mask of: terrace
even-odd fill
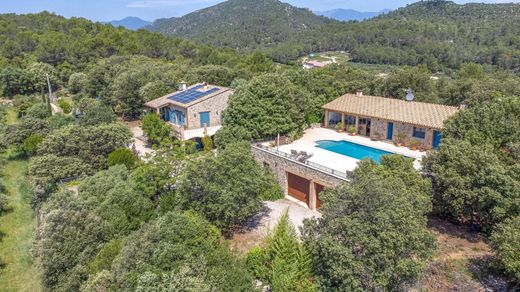
[[[391,143],[383,141],[374,141],[369,138],[361,136],[352,136],[343,132],[341,133],[330,129],[322,128],[313,128],[305,131],[303,137],[289,144],[271,148],[276,151],[284,154],[287,158],[297,160],[297,157],[294,157],[294,152],[300,153],[304,152],[308,154],[309,158],[302,162],[312,167],[320,168],[332,174],[344,176],[354,170],[360,160],[346,155],[334,152],[318,147],[317,141],[345,141],[388,152],[398,154],[415,159],[414,166],[420,170],[420,161],[427,152],[415,151],[405,147],[398,147]],[[265,143],[262,145],[266,146],[270,143]]]

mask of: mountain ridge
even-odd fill
[[[352,9],[348,9],[338,8],[340,9],[335,9],[324,11],[315,11],[314,13],[318,15],[323,16],[340,21],[346,21],[355,20],[359,21],[372,18],[392,11],[389,9],[384,9],[377,12],[372,12],[360,11]]]
[[[298,8],[276,0],[229,0],[210,7],[199,10],[178,18],[162,19],[156,21],[145,29],[173,36],[185,37],[219,46],[238,47],[254,48],[258,46],[268,46],[290,37],[295,33],[300,33],[313,30],[322,25],[336,21],[313,13],[307,8]],[[215,35],[224,36],[225,41],[215,37]]]
[[[520,4],[466,4],[460,5],[450,1],[438,0],[420,1],[399,9],[361,21],[340,21],[316,15],[307,9],[298,8],[276,0],[231,0],[191,13],[183,17],[157,21],[147,29],[169,35],[185,38],[204,44],[230,48],[239,51],[263,50],[271,59],[281,63],[291,63],[300,57],[313,52],[336,51],[348,51],[354,62],[402,65],[412,65],[425,64],[433,71],[446,67],[457,69],[464,63],[471,62],[494,65],[520,72]]]
[[[133,30],[137,30],[145,27],[151,24],[152,24],[152,22],[144,20],[138,17],[131,16],[118,20],[114,20],[107,22],[115,27],[122,26],[128,29]]]

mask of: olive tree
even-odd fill
[[[225,126],[240,126],[246,129],[251,134],[253,138],[260,138],[293,132],[300,131],[305,123],[305,117],[307,112],[308,96],[309,93],[299,87],[292,84],[290,80],[284,76],[273,74],[266,74],[255,77],[248,82],[241,82],[234,93],[230,98],[228,109],[224,113],[224,117],[223,121]]]
[[[371,160],[363,160],[354,172],[350,182],[334,189],[328,189],[321,193],[323,204],[321,211],[323,218],[304,221],[303,239],[313,258],[315,276],[322,290],[356,291],[369,290],[404,290],[414,284],[435,249],[435,240],[428,230],[426,224],[426,214],[431,211],[431,203],[429,194],[430,182],[419,174],[414,168],[411,160],[398,156],[387,156],[382,158],[380,166]]]
[[[227,231],[246,222],[248,218],[257,213],[261,207],[261,199],[265,192],[272,190],[274,180],[256,163],[251,154],[247,144],[235,144],[227,147],[216,154],[211,152],[202,158],[195,158],[188,163],[182,173],[178,183],[178,202],[181,208],[195,210],[211,222],[220,228]]]
[[[491,241],[492,245],[497,252],[497,256],[506,271],[515,277],[517,281],[520,281],[520,216],[517,216],[510,219],[508,219],[496,226],[491,237]]]

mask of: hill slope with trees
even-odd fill
[[[344,22],[334,21],[326,21],[306,10],[299,9],[275,0],[254,2],[247,0],[232,0],[190,14],[184,17],[156,22],[150,29],[165,34],[189,38],[202,43],[228,47],[241,50],[262,49],[267,51],[272,59],[279,62],[289,62],[310,52],[334,50],[345,50],[351,53],[353,61],[366,63],[408,65],[427,64],[430,69],[438,70],[444,67],[457,68],[464,62],[474,62],[494,65],[506,69],[517,69],[520,63],[520,4],[471,4],[459,5],[452,2],[443,0],[421,1],[369,20]]]
[[[271,47],[291,39],[297,34],[306,33],[314,30],[318,27],[334,21],[325,17],[315,15],[309,9],[298,8],[276,0],[230,0],[214,6],[194,12],[179,18],[161,19],[154,22],[148,29],[152,31],[180,37],[184,37],[214,45],[245,49],[251,49],[267,47]]]

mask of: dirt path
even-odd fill
[[[277,225],[279,219],[284,212],[288,210],[289,219],[296,228],[298,234],[300,226],[303,226],[303,221],[308,218],[314,217],[319,218],[321,214],[286,199],[280,199],[282,200],[264,202],[264,209],[248,223],[247,227],[245,230],[235,233],[230,241],[230,247],[235,250],[244,254],[252,248],[261,244],[266,235]]]
[[[50,103],[51,109],[52,109],[52,113],[53,115],[57,113],[63,113],[63,110],[57,105],[53,103]]]
[[[6,234],[0,244],[0,252],[2,260],[7,264],[6,268],[0,272],[0,291],[41,291],[39,271],[33,262],[31,251],[35,222],[32,209],[30,206],[30,190],[26,180],[25,173],[27,169],[27,161],[21,160],[13,160],[6,163],[3,173],[8,195],[9,205],[14,209],[4,216],[0,217],[0,230]]]
[[[138,153],[139,157],[144,158],[147,154],[154,155],[154,150],[149,147],[144,136],[143,130],[141,129],[141,125],[140,121],[133,121],[124,123],[128,126],[132,133],[133,137],[133,141],[131,147],[130,145],[131,148],[135,146],[135,149]]]
[[[505,291],[507,288],[507,281],[489,273],[488,268],[491,259],[494,254],[484,237],[478,233],[465,228],[437,218],[429,218],[429,225],[430,228],[437,238],[438,244],[438,253],[429,266],[423,282],[421,288],[427,291]]]

